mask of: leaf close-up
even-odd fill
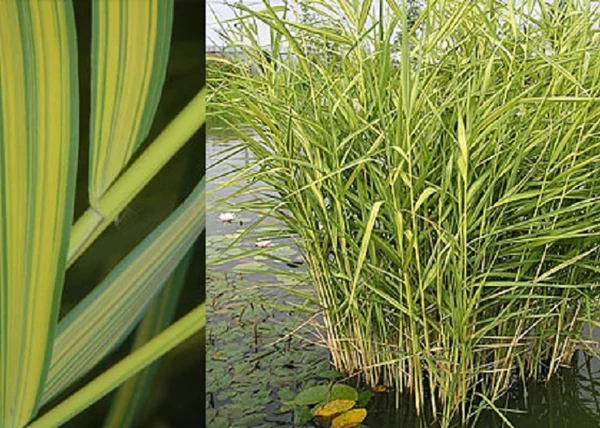
[[[129,205],[194,136],[204,123],[204,92],[201,85],[186,94],[187,106],[165,119],[157,115],[165,84],[173,32],[174,0],[152,0],[141,2],[90,2],[88,6],[69,1],[0,2],[0,427],[11,428],[59,426],[150,365],[155,368],[160,358],[204,327],[204,310],[200,301],[191,313],[174,315],[188,274],[193,249],[204,228],[204,181],[200,167],[194,164],[192,193],[142,234],[123,258],[104,276],[90,277],[85,297],[73,299],[72,289],[64,290],[68,269],[103,235]],[[136,344],[127,356],[107,366],[107,362],[143,321]],[[76,213],[77,195],[85,193],[89,202],[80,215]],[[136,410],[118,427],[133,426]],[[86,24],[91,30],[91,44],[84,46]],[[79,132],[89,122],[89,140]],[[181,192],[181,186],[171,186],[171,193]],[[152,376],[146,376],[146,389],[152,384]],[[84,21],[86,10],[90,12],[88,25]],[[40,410],[47,415],[36,421]],[[141,407],[141,396],[134,408]]]

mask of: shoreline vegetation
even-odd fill
[[[429,1],[421,4],[389,1],[351,1],[298,3],[296,12],[267,4],[260,12],[238,5],[237,25],[223,32],[229,44],[261,68],[258,74],[236,61],[207,69],[209,117],[228,125],[257,160],[247,178],[264,183],[269,189],[249,203],[266,216],[278,218],[299,243],[324,315],[323,323],[334,368],[348,374],[359,373],[369,386],[384,385],[400,393],[409,392],[417,412],[433,412],[443,426],[475,422],[483,410],[491,409],[503,416],[508,410],[495,405],[514,383],[550,379],[561,366],[569,365],[576,350],[598,357],[596,330],[600,309],[598,281],[600,218],[600,132],[600,62],[596,24],[600,15],[590,1],[541,2],[461,1]],[[271,29],[269,62],[254,29],[258,20]],[[283,48],[295,56],[280,57]]]

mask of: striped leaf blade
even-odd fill
[[[22,427],[29,421],[36,410],[49,364],[63,280],[73,209],[77,153],[78,119],[77,52],[74,18],[71,2],[0,2],[0,314],[0,427]]]
[[[92,3],[92,77],[91,96],[89,188],[91,205],[99,209],[98,204],[101,197],[130,160],[136,149],[147,136],[156,111],[165,77],[169,51],[173,16],[173,0],[147,0],[143,1],[97,1]]]
[[[181,291],[185,282],[191,259],[194,252],[193,246],[169,279],[162,292],[152,304],[136,330],[135,339],[131,349],[137,350],[167,327],[171,323]],[[159,361],[151,365],[135,376],[131,378],[120,387],[112,401],[110,412],[104,424],[105,428],[127,428],[133,426],[135,418],[145,401],[152,385],[157,370],[159,366]]]
[[[160,292],[163,286],[200,234],[204,227],[204,179],[202,179],[184,203],[180,206],[130,253],[107,277],[104,281],[61,320],[54,345],[51,364],[43,395],[42,402],[46,402],[87,372],[112,350],[122,342],[137,324],[153,300]]]
[[[198,130],[204,124],[206,112],[205,103],[206,88],[202,88],[186,106],[124,172],[119,177],[101,198],[102,215],[94,208],[88,209],[77,221],[73,226],[68,256],[68,265],[72,264],[116,218],[117,216],[150,181],[156,174]]]
[[[138,373],[176,347],[192,337],[196,333],[205,327],[205,304],[204,302],[150,341],[116,364],[28,426],[28,428],[44,428],[60,426],[77,414],[112,391],[133,375]]]

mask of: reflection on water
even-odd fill
[[[252,156],[247,149],[240,147],[239,141],[235,140],[230,130],[225,127],[213,126],[209,122],[206,142],[207,158],[207,190],[206,201],[207,259],[212,271],[219,272],[253,271],[249,279],[259,282],[272,281],[276,278],[278,273],[282,275],[289,275],[291,269],[288,265],[301,259],[300,252],[280,222],[275,219],[263,216],[246,208],[244,204],[255,200],[266,187],[261,182],[249,183],[244,179],[230,183],[239,171],[253,168]],[[272,247],[261,257],[253,254],[258,241],[272,241]],[[224,222],[219,219],[220,214],[231,213],[235,215],[233,222]],[[232,242],[244,233],[248,233],[230,248]],[[245,254],[248,256],[225,262],[224,260]],[[260,219],[260,226],[253,230],[252,225]],[[296,268],[298,272],[304,271],[304,265]],[[268,266],[269,273],[264,272]]]
[[[307,279],[304,265],[290,267],[290,261],[301,259],[298,250],[280,223],[272,218],[266,218],[255,231],[251,225],[263,216],[244,207],[244,202],[252,202],[264,185],[243,180],[232,184],[227,182],[235,171],[253,167],[252,156],[235,141],[227,128],[211,127],[209,122],[207,136],[207,187],[206,248],[208,265],[207,296],[207,426],[226,427],[234,423],[238,426],[292,426],[292,415],[290,411],[280,411],[283,404],[279,395],[280,390],[297,391],[300,385],[329,369],[329,356],[327,350],[314,344],[314,330],[308,327],[298,330],[307,320],[304,313],[290,312],[288,305],[302,305],[305,301],[298,294],[314,295]],[[220,222],[219,215],[223,213],[234,213],[237,217],[231,222]],[[273,245],[263,249],[255,247],[258,240],[271,240]],[[294,290],[293,296],[284,287]]]
[[[600,363],[597,359],[576,355],[573,367],[562,369],[548,384],[530,382],[526,389],[521,386],[515,388],[496,404],[501,409],[512,409],[503,413],[516,428],[595,428],[600,426]],[[401,398],[400,409],[395,409],[395,397],[393,393],[376,396],[370,407],[370,412],[365,422],[370,426],[391,427],[429,428],[439,426],[429,417],[417,417],[408,397]],[[476,424],[476,428],[498,428],[507,426],[495,412],[489,410],[484,413]]]

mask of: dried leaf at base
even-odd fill
[[[356,402],[353,400],[349,400],[342,399],[338,400],[334,400],[323,405],[316,409],[312,416],[319,417],[317,416],[326,417],[330,417],[337,414],[345,412],[351,409],[355,406]]]
[[[359,425],[366,417],[367,413],[366,409],[361,408],[359,409],[354,409],[344,413],[332,420],[331,428],[353,428]]]

